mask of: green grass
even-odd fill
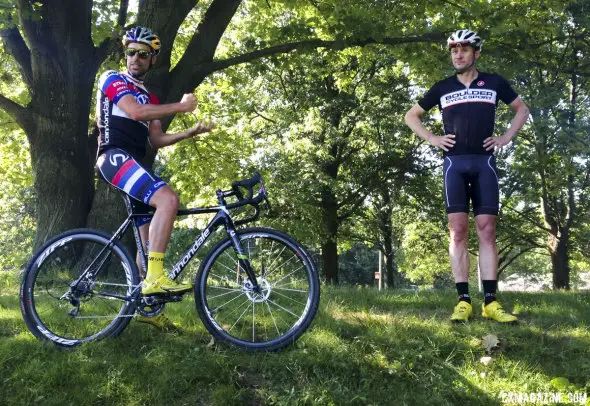
[[[148,325],[132,322],[120,337],[82,346],[72,351],[64,351],[38,341],[26,330],[18,305],[18,283],[0,271],[0,404],[87,405],[283,405],[454,405],[501,404],[502,392],[590,392],[590,293],[505,293],[500,296],[506,308],[518,311],[521,322],[516,326],[505,326],[483,321],[478,310],[473,321],[466,325],[453,325],[447,321],[456,295],[452,292],[381,292],[369,289],[323,287],[319,313],[310,330],[294,345],[278,353],[247,353],[222,345],[209,345],[210,337],[198,319],[192,297],[167,306],[167,315],[184,326],[185,333],[164,333]],[[488,334],[495,334],[501,343],[491,356],[493,361],[486,366],[479,360],[486,355],[481,339]],[[474,300],[477,310],[481,302]]]

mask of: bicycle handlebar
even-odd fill
[[[256,220],[260,214],[259,204],[264,200],[267,204],[270,210],[271,206],[267,196],[265,186],[260,173],[256,172],[251,178],[241,180],[233,182],[231,190],[224,191],[218,190],[217,193],[220,199],[227,197],[235,196],[238,200],[237,202],[225,205],[228,210],[231,209],[247,205],[252,205],[255,209],[254,215],[245,219],[236,221],[235,226]],[[257,194],[254,196],[254,188],[257,184],[261,184]],[[247,195],[245,198],[241,188],[247,189]]]
[[[264,187],[264,185],[259,172],[255,172],[251,178],[238,181],[234,181],[232,184],[232,189],[236,194],[239,200],[243,200],[243,196],[240,190],[240,186],[248,190],[248,195],[245,200],[251,200],[253,196],[253,188],[257,183],[261,183],[261,186]]]

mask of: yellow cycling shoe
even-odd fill
[[[517,317],[511,314],[506,312],[499,303],[498,301],[493,301],[486,306],[482,304],[482,317],[486,319],[490,319],[496,321],[500,323],[517,323],[518,321]]]
[[[460,301],[455,307],[452,315],[451,316],[451,322],[467,322],[470,317],[471,317],[472,313],[472,305],[465,301]]]
[[[162,275],[157,278],[153,280],[146,279],[143,283],[142,290],[142,294],[147,296],[150,295],[175,294],[180,294],[192,290],[192,285],[188,284],[178,283],[170,279],[166,275]]]
[[[135,320],[139,322],[144,323],[150,324],[162,330],[170,332],[173,331],[181,332],[184,330],[180,326],[170,320],[162,313],[152,317],[147,317],[139,315],[139,314],[135,316]]]

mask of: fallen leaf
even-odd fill
[[[487,366],[493,362],[493,358],[488,356],[483,356],[485,357],[481,357],[480,360],[481,363]]]
[[[498,337],[492,334],[487,334],[489,335],[484,336],[482,342],[482,344],[487,353],[490,354],[495,347],[498,346],[499,342]]]

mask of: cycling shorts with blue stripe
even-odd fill
[[[141,202],[148,205],[151,198],[157,190],[166,185],[166,183],[156,175],[142,167],[131,155],[120,149],[112,147],[97,157],[96,167],[99,174],[103,179],[128,195]],[[138,226],[149,222],[149,218],[137,220]]]
[[[443,181],[446,210],[447,214],[463,212],[469,213],[469,201],[472,200],[473,210],[475,216],[482,214],[498,215],[499,209],[499,185],[495,157],[491,155],[466,154],[466,155],[445,156],[443,168]]]

